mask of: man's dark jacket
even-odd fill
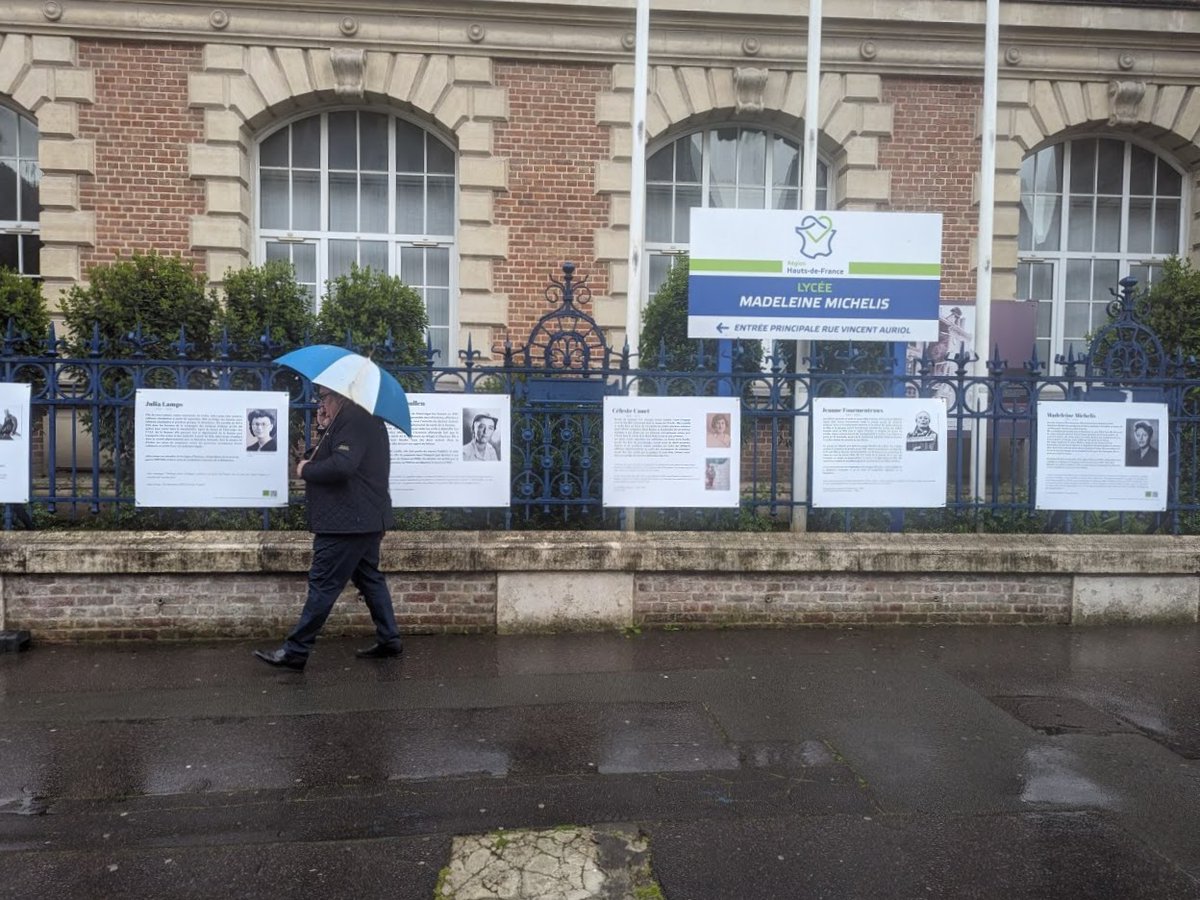
[[[308,525],[311,532],[319,534],[358,534],[383,532],[394,523],[389,491],[390,449],[384,421],[346,400],[301,474],[306,483]]]

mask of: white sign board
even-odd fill
[[[390,492],[394,507],[508,507],[511,501],[511,400],[508,395],[427,393],[408,395],[411,418],[411,437],[390,426],[391,452]]]
[[[603,506],[610,507],[737,507],[740,497],[740,399],[735,397],[606,397],[603,415]]]
[[[695,338],[888,341],[937,341],[938,335],[942,221],[940,214],[875,212],[759,210],[697,207],[691,211],[688,337]]]
[[[0,409],[3,413],[0,423],[0,503],[27,503],[29,499],[31,431],[31,388],[30,384],[2,383],[0,387]]]
[[[1084,402],[1040,402],[1037,412],[1037,457],[1036,508],[1052,510],[1163,511],[1167,502],[1168,412],[1165,403]]]
[[[288,504],[288,394],[283,392],[138,389],[135,398],[135,487],[137,507],[282,507]]]
[[[813,402],[812,505],[818,507],[936,508],[945,506],[947,481],[946,406],[944,398],[881,398],[873,399],[819,398]]]

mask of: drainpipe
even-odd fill
[[[977,358],[973,364],[975,377],[986,377],[991,340],[990,329],[991,316],[995,165],[998,80],[999,0],[986,0],[984,75],[983,103],[981,113],[981,153],[979,183],[979,205],[976,294],[976,329],[974,351]],[[972,473],[973,496],[977,503],[986,499],[987,485],[988,436],[984,422],[977,419],[974,437],[975,457]],[[977,409],[985,409],[989,401],[987,385],[979,384],[975,399]]]
[[[809,0],[806,70],[805,132],[804,137],[801,208],[806,211],[815,211],[820,111],[820,80],[821,76],[820,55],[823,0]],[[807,519],[807,473],[809,458],[809,433],[812,422],[811,415],[803,417],[797,414],[793,418],[793,454],[791,531],[806,531]],[[798,376],[808,371],[803,359],[811,354],[810,341],[797,341],[795,347],[795,371]],[[806,404],[808,398],[798,379],[794,384],[794,407],[797,411]]]

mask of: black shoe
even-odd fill
[[[356,651],[355,655],[359,658],[375,659],[382,658],[392,658],[400,656],[403,652],[403,648],[401,644],[387,644],[378,642],[371,646],[371,647]]]
[[[268,664],[275,667],[301,671],[305,668],[307,658],[303,656],[292,654],[282,648],[274,651],[254,651],[254,656]]]

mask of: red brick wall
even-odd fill
[[[509,256],[494,266],[495,291],[509,296],[509,337],[516,346],[524,343],[535,320],[552,309],[543,294],[550,274],[560,277],[563,261],[575,262],[578,276],[585,276],[594,295],[609,294],[608,273],[595,260],[594,231],[609,224],[609,198],[595,194],[594,162],[609,158],[609,130],[595,124],[596,95],[611,88],[608,68],[599,66],[536,64],[514,61],[495,64],[496,84],[508,90],[509,120],[496,126],[494,155],[508,160],[509,190],[498,195],[494,203],[495,222],[509,228]],[[596,310],[589,304],[582,309],[593,316]]]
[[[635,575],[634,621],[647,625],[678,624],[713,626],[737,624],[750,625],[1048,624],[1069,624],[1072,612],[1072,579],[1068,576],[1044,575],[964,576],[901,574],[883,576],[834,573],[792,574],[741,573],[728,575],[672,573]]]
[[[974,298],[975,277],[970,265],[970,248],[976,236],[978,212],[972,204],[973,175],[979,170],[980,146],[975,137],[975,116],[982,102],[982,84],[977,81],[968,82],[892,77],[883,79],[883,100],[894,108],[892,137],[881,140],[878,164],[891,173],[891,210],[915,212],[939,212],[943,214],[942,300]]]
[[[96,103],[80,107],[80,137],[96,141],[96,175],[81,179],[81,208],[96,213],[96,247],[81,256],[84,272],[97,263],[110,263],[116,254],[152,251],[202,260],[190,247],[190,217],[205,212],[204,186],[188,176],[189,145],[203,140],[203,113],[188,106],[188,72],[200,69],[203,54],[199,45],[100,41],[79,43],[80,65],[95,72]]]
[[[204,638],[282,638],[293,626],[304,602],[305,575],[254,573],[239,575],[210,573],[201,578],[184,574],[139,575],[135,578],[99,575],[34,575],[6,583],[6,628],[32,630],[40,640],[50,642],[89,640],[178,640]],[[496,618],[495,575],[450,573],[442,575],[388,577],[398,624],[405,633],[485,633],[494,631]],[[356,589],[348,588],[339,599],[322,634],[373,634],[373,625]]]

